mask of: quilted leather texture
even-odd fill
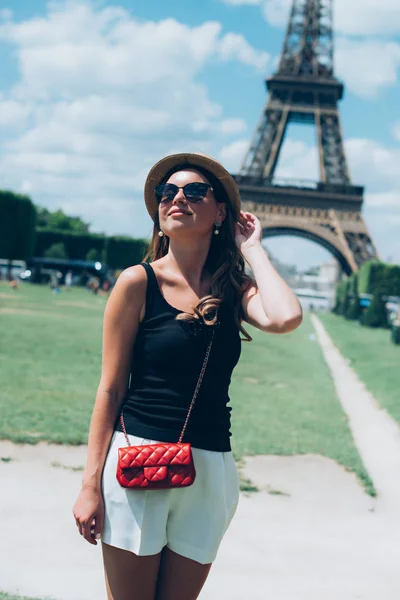
[[[122,487],[145,489],[164,489],[189,486],[194,482],[196,474],[190,444],[186,443],[161,443],[148,445],[123,447],[118,450],[119,455],[117,469],[117,479]]]

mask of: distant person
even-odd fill
[[[193,600],[198,597],[215,558],[222,538],[235,512],[239,497],[239,480],[230,444],[230,414],[228,390],[232,372],[241,354],[241,333],[247,341],[251,339],[242,326],[244,320],[264,332],[285,333],[296,329],[302,321],[302,309],[295,295],[272,266],[261,244],[262,230],[259,220],[252,214],[241,211],[239,191],[233,178],[215,159],[198,154],[179,154],[165,157],[150,170],[145,187],[145,204],[155,224],[148,259],[152,260],[128,268],[119,277],[110,295],[104,317],[103,367],[90,427],[87,461],[81,491],[74,507],[74,514],[79,532],[91,545],[101,536],[108,600]],[[148,444],[176,442],[184,431],[183,442],[190,442],[197,474],[193,485],[178,489],[129,489],[116,478],[119,447],[138,446],[143,453]],[[168,485],[165,469],[146,467],[147,471],[127,472],[126,477],[143,477],[144,486],[156,476]],[[256,278],[252,280],[244,273],[246,259]],[[194,410],[190,415],[190,406],[195,400]],[[193,392],[200,385],[197,399]]]
[[[53,291],[54,294],[59,294],[61,290],[60,291],[60,286],[59,282],[61,277],[62,277],[62,273],[54,270],[52,270],[50,274],[50,287]]]
[[[72,286],[73,276],[72,272],[70,271],[68,271],[65,276],[65,285],[67,290],[70,290]]]

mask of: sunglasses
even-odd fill
[[[179,187],[171,183],[160,184],[155,187],[155,193],[160,199],[160,203],[167,203],[172,201],[176,196],[179,190],[182,189],[186,200],[192,203],[200,203],[205,197],[209,189],[212,191],[213,189],[210,184],[199,182],[192,182],[194,183],[189,183],[182,187]]]

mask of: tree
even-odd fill
[[[101,255],[100,257],[100,252],[96,249],[95,248],[91,248],[87,253],[86,258],[87,261],[96,262],[96,261],[100,261]]]
[[[86,233],[89,231],[90,224],[83,221],[80,217],[67,215],[60,209],[54,212],[52,212],[45,208],[36,206],[37,220],[37,227],[58,230]]]
[[[352,277],[353,290],[352,291],[352,298],[349,306],[345,314],[345,318],[349,320],[358,320],[362,314],[358,292],[358,278],[356,273]]]
[[[340,311],[340,314],[344,316],[347,312],[350,304],[350,299],[349,295],[350,289],[350,283],[348,278],[346,281],[345,290],[344,294]]]
[[[7,191],[0,191],[0,257],[9,260],[9,279],[11,275],[12,260],[26,260],[32,256],[35,239],[35,226],[36,214],[34,206],[30,198],[26,196]]]
[[[44,253],[45,258],[66,259],[68,258],[64,243],[62,242],[52,244]]]
[[[383,299],[381,290],[379,288],[374,294],[371,303],[363,315],[361,319],[361,324],[365,326],[374,327],[381,327],[386,328],[389,326],[387,312],[385,302]]]

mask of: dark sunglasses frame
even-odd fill
[[[175,197],[180,189],[182,190],[187,201],[194,203],[198,203],[203,201],[209,190],[214,191],[211,185],[204,182],[191,182],[182,187],[176,186],[175,184],[171,183],[160,184],[156,186],[154,190],[159,199],[160,203],[170,203]],[[170,192],[169,195],[166,195],[166,190]]]

